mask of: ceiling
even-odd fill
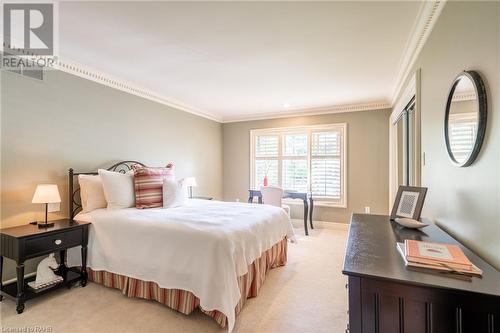
[[[149,92],[153,95],[182,109],[224,122],[296,114],[345,106],[386,107],[390,105],[406,51],[422,6],[421,2],[406,1],[370,2],[61,2],[59,6],[59,51],[61,59],[90,68],[101,75],[107,75]]]

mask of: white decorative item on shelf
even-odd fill
[[[183,181],[184,186],[188,187],[189,191],[189,198],[193,198],[193,187],[196,187],[197,185],[196,178],[194,177],[185,177]]]
[[[421,228],[427,226],[428,224],[412,219],[408,218],[395,218],[395,222],[405,227],[415,229]]]
[[[52,252],[48,257],[44,259],[38,264],[35,281],[28,282],[29,287],[36,290],[44,288],[49,286],[55,284],[59,283],[63,281],[62,277],[55,274],[54,270],[58,268],[58,265]]]

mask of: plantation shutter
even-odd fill
[[[311,189],[313,196],[320,196],[329,197],[341,201],[342,191],[341,149],[343,140],[341,131],[333,130],[332,131],[312,132],[311,165]]]
[[[476,133],[476,122],[465,121],[461,122],[450,123],[450,145],[454,156],[457,161],[464,161],[468,156],[473,147],[475,141]]]
[[[255,188],[260,188],[263,184],[266,174],[268,178],[269,185],[279,185],[278,172],[279,139],[279,135],[259,135],[255,137],[255,170]]]
[[[252,189],[260,189],[267,175],[268,185],[281,187],[286,191],[295,191],[310,194],[317,200],[333,206],[346,207],[346,197],[347,191],[345,187],[347,174],[345,156],[347,124],[331,124],[325,125],[251,130],[250,135],[252,144],[251,146],[250,181]]]

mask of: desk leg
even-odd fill
[[[18,262],[17,265],[16,269],[17,277],[17,285],[16,306],[16,310],[18,314],[22,313],[25,307],[24,302],[24,262]]]
[[[87,247],[88,246],[84,245],[81,247],[81,251],[82,269],[82,275],[81,286],[84,287],[86,286],[87,282]]]
[[[253,196],[249,196],[248,201],[248,203],[252,203],[253,201]]]
[[[3,288],[2,278],[3,268],[3,256],[0,256],[0,290],[4,289]],[[0,303],[3,299],[3,294],[2,296],[0,291]]]
[[[306,198],[304,201],[303,199],[304,207],[304,226],[305,234],[307,237],[308,233],[308,222],[307,224],[308,216],[308,203]]]
[[[310,201],[309,214],[310,225],[311,229],[314,229],[313,224],[313,211],[314,205],[312,196],[311,198],[310,196],[309,201]]]

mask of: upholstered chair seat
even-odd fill
[[[275,186],[262,186],[261,188],[262,200],[264,204],[274,205],[272,206],[280,207],[284,209],[288,216],[290,216],[290,207],[287,205],[283,205],[282,203],[283,189],[279,187]]]

